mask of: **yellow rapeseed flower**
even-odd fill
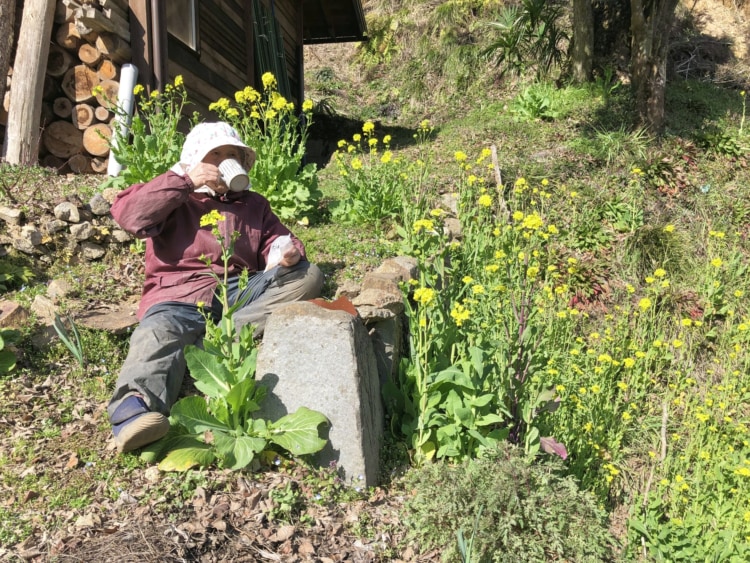
[[[362,131],[366,134],[370,134],[374,131],[375,127],[374,123],[372,121],[368,121],[363,124]]]
[[[224,221],[225,217],[220,214],[218,210],[214,209],[200,218],[200,227],[211,226],[216,226],[219,221]]]
[[[645,311],[651,307],[652,303],[650,299],[646,297],[639,300],[638,307],[643,311]]]
[[[488,194],[484,194],[480,196],[478,200],[478,204],[483,207],[490,207],[492,204],[492,199],[490,195]]]
[[[413,232],[416,234],[423,230],[428,231],[432,231],[434,227],[434,223],[428,219],[420,219],[415,221],[413,225]]]
[[[267,90],[276,87],[276,79],[273,73],[267,72],[262,75],[261,79],[264,89]]]
[[[414,299],[419,303],[424,306],[428,305],[434,300],[435,296],[435,292],[432,288],[421,287],[416,289],[414,293]]]
[[[450,315],[454,320],[455,324],[459,327],[470,318],[471,311],[460,304],[456,304],[451,311]]]

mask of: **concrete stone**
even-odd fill
[[[378,380],[377,364],[370,338],[361,320],[347,312],[326,309],[309,302],[300,302],[287,305],[273,313],[267,322],[257,361],[256,378],[269,389],[269,395],[263,403],[260,416],[272,421],[303,406],[323,413],[330,421],[327,446],[312,459],[323,467],[335,462],[341,476],[348,484],[370,486],[377,484],[379,469],[379,454],[382,438],[384,417]]]
[[[400,315],[392,318],[380,320],[368,325],[370,335],[377,363],[380,384],[396,380],[399,363],[403,352],[404,332],[404,324]]]

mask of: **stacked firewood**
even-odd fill
[[[112,108],[118,97],[120,66],[131,59],[130,37],[127,0],[57,0],[55,20],[46,71],[44,103],[42,113],[43,129],[40,146],[40,164],[61,170],[68,169],[75,173],[104,173],[107,169],[109,145],[115,113]]]

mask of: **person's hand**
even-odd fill
[[[290,245],[285,251],[279,264],[284,267],[290,267],[295,265],[301,260],[301,255],[299,250],[295,245]]]
[[[200,162],[190,170],[187,174],[196,189],[204,186],[207,186],[219,194],[225,194],[229,189],[223,181],[221,173],[216,165],[204,162]]]

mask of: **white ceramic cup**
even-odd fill
[[[239,192],[245,190],[249,184],[249,178],[247,172],[237,160],[233,159],[226,159],[220,163],[218,167],[222,175],[222,179],[231,191]]]

